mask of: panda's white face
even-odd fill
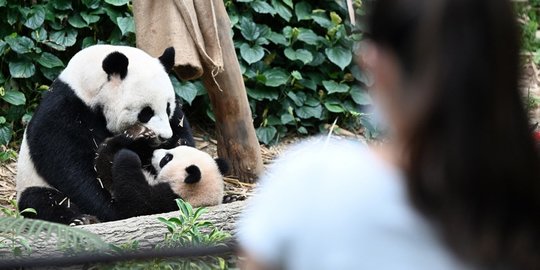
[[[215,160],[208,154],[195,148],[187,146],[179,146],[170,150],[162,149],[155,150],[152,159],[152,165],[156,171],[157,175],[151,184],[168,183],[173,191],[194,207],[215,205],[220,204],[223,198],[224,188],[223,176]],[[187,181],[190,175],[189,167],[197,167],[199,176],[196,182]]]
[[[137,122],[141,123],[161,138],[167,139],[172,136],[172,130],[169,121],[176,106],[175,102],[174,91],[167,75],[164,71],[160,74],[156,74],[152,77],[130,75],[130,69],[128,69],[128,73],[126,77],[123,81],[118,77],[112,78],[103,88],[99,104],[103,107],[103,111],[107,121],[107,128],[114,133],[119,133]]]
[[[164,139],[172,137],[172,131],[169,121],[175,109],[175,95],[173,87],[162,63],[157,59],[136,48],[122,46],[100,45],[95,45],[82,50],[73,57],[64,71],[58,77],[72,87],[78,97],[90,107],[95,108],[101,107],[107,122],[107,127],[112,133],[117,134],[134,124],[139,122],[154,132],[158,136]],[[111,58],[112,60],[105,66],[106,58]],[[117,57],[108,57],[118,53]],[[122,59],[127,59],[123,66]]]

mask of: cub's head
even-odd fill
[[[224,193],[224,187],[223,176],[228,170],[228,165],[223,159],[214,159],[208,154],[195,148],[187,146],[179,146],[170,150],[160,149],[153,152],[152,165],[158,174],[155,179],[156,183],[169,183],[173,191],[183,199],[195,207],[217,205],[222,202]]]
[[[168,75],[169,70],[173,67],[175,51],[172,47],[165,50],[161,56],[156,59],[139,49],[131,47],[106,45],[95,45],[82,50],[73,57],[64,71],[60,74],[59,79],[70,85],[76,94],[82,101],[95,110],[102,110],[107,122],[107,127],[110,132],[117,134],[136,123],[141,123],[156,134],[160,139],[169,139],[172,135],[172,130],[169,121],[176,107],[174,90]]]

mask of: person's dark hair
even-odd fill
[[[520,76],[520,60],[519,33],[511,2],[504,0],[375,0],[368,21],[370,38],[374,43],[390,50],[397,56],[406,77],[415,82],[418,88],[407,87],[402,91],[423,91],[429,105],[423,112],[422,119],[415,124],[413,133],[408,137],[407,153],[410,161],[406,168],[408,190],[413,205],[434,224],[447,244],[458,257],[481,268],[494,269],[540,269],[540,159],[535,147],[518,84]]]

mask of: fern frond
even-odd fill
[[[99,236],[78,228],[71,227],[61,224],[49,222],[41,220],[9,217],[0,217],[0,236],[7,235],[22,237],[32,241],[30,242],[44,241],[48,242],[56,241],[58,249],[78,251],[99,250],[107,249],[110,245],[102,240]]]

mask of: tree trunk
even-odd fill
[[[218,147],[218,155],[227,160],[230,164],[232,169],[232,173],[239,177],[240,181],[250,183],[255,182],[258,176],[263,170],[263,166],[259,143],[256,136],[251,113],[243,80],[231,35],[231,24],[222,0],[214,0],[216,20],[218,27],[218,32],[223,54],[224,65],[225,71],[217,75],[214,80],[210,71],[208,69],[203,76],[203,82],[208,92],[216,118],[216,123]]]
[[[166,225],[157,220],[158,217],[168,218],[173,217],[178,215],[178,211],[146,216],[135,217],[117,221],[80,226],[78,227],[99,235],[108,243],[117,244],[127,243],[137,239],[140,249],[151,248],[162,241],[167,232]],[[240,201],[208,208],[208,211],[199,219],[211,221],[217,227],[224,231],[233,233],[236,221],[244,208],[246,201]]]

